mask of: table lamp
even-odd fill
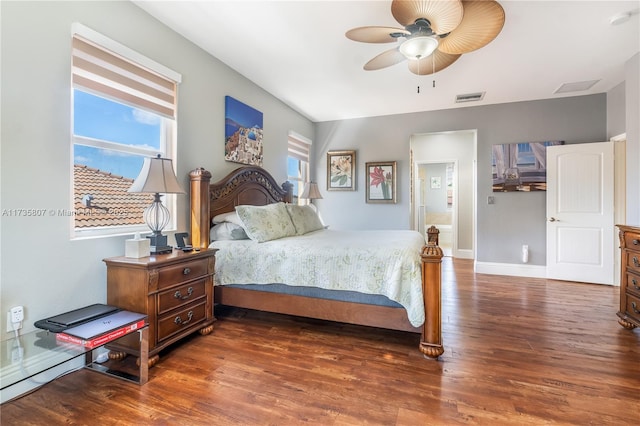
[[[172,252],[172,247],[167,244],[167,236],[162,234],[162,230],[170,222],[170,215],[169,211],[161,202],[161,193],[165,194],[170,193],[184,193],[178,182],[172,166],[172,160],[167,158],[162,158],[159,153],[155,158],[145,157],[143,165],[140,173],[128,191],[132,193],[154,193],[155,195],[153,203],[145,209],[143,217],[145,222],[153,233],[150,237],[150,254],[157,254]]]

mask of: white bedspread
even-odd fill
[[[301,236],[289,237],[261,243],[250,240],[216,241],[209,246],[217,249],[215,269],[216,285],[235,284],[262,284],[279,283],[298,286],[312,286],[334,290],[350,290],[370,294],[381,294],[398,303],[406,309],[410,323],[416,327],[423,325],[425,316],[422,292],[420,252],[425,240],[419,232],[406,230],[364,231],[339,231],[326,229],[309,233]]]

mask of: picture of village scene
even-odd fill
[[[263,160],[263,114],[260,112],[229,96],[225,96],[225,160],[244,164],[262,166]]]

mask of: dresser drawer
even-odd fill
[[[640,252],[640,234],[632,233],[630,232],[626,232],[624,236],[625,243],[625,248],[635,251]]]
[[[161,315],[168,311],[176,308],[182,305],[188,304],[201,297],[206,297],[206,287],[207,279],[203,277],[203,279],[193,282],[186,283],[180,286],[158,293],[158,314]]]
[[[630,293],[634,294],[640,297],[640,276],[635,274],[630,273],[626,273],[626,291]]]
[[[626,296],[626,306],[625,313],[630,317],[634,319],[638,322],[640,322],[640,297],[637,297],[631,294],[627,293]]]
[[[184,262],[179,265],[161,268],[158,273],[158,289],[165,288],[180,283],[196,279],[207,274],[208,259],[197,260],[188,262]]]
[[[183,331],[189,331],[194,326],[206,319],[206,299],[201,299],[198,303],[194,303],[176,311],[166,314],[158,319],[158,340],[159,342]]]
[[[628,271],[631,271],[640,274],[640,252],[635,252],[630,251],[626,252],[626,267]]]

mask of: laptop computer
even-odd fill
[[[114,306],[99,304],[94,304],[88,306],[60,314],[52,317],[37,321],[34,324],[35,327],[56,333],[64,331],[69,328],[77,326],[90,321],[119,311],[120,309]]]

